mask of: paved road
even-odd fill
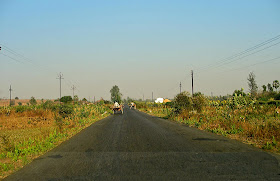
[[[130,110],[126,107],[123,115],[113,115],[97,122],[51,151],[37,159],[19,171],[7,178],[6,180],[49,180],[53,181],[60,180],[280,180],[280,169],[278,156],[272,155],[242,143],[219,136],[155,117],[153,117],[135,110]]]

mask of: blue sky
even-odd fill
[[[62,72],[64,76],[62,95],[72,95],[70,88],[74,84],[78,89],[76,93],[81,97],[110,98],[109,90],[114,85],[118,85],[124,97],[142,98],[143,94],[149,99],[154,91],[154,97],[173,98],[179,91],[179,83],[182,82],[182,89],[191,92],[190,71],[194,69],[195,85],[195,91],[200,91],[207,95],[213,94],[218,95],[231,94],[234,90],[243,87],[247,90],[247,78],[250,71],[254,71],[259,86],[269,83],[276,79],[280,80],[280,59],[266,63],[260,63],[280,56],[280,45],[276,45],[254,54],[225,65],[218,66],[217,62],[274,37],[280,34],[280,2],[276,0],[259,1],[255,0],[245,0],[180,1],[176,0],[172,1],[112,1],[18,1],[0,0],[0,43],[3,47],[0,56],[0,98],[9,96],[8,88],[11,83],[14,90],[13,95],[22,98],[29,98],[33,95],[37,98],[57,98],[59,94],[59,83],[56,79],[58,73]],[[10,48],[14,53],[9,52],[5,47]],[[208,64],[213,64],[215,68],[210,68]],[[15,52],[25,57],[15,55]],[[267,45],[279,42],[279,40]]]

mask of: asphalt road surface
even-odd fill
[[[192,128],[170,121],[147,115],[136,110],[131,110],[126,107],[123,114],[116,114],[108,117],[95,123],[69,140],[42,156],[12,175],[5,180],[48,180],[52,181],[61,180],[169,180],[275,180],[280,180],[280,174],[279,157],[233,140],[210,133]]]

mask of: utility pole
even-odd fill
[[[9,88],[10,96],[10,107],[12,105],[11,100],[11,95],[12,97],[11,91],[12,93],[11,84],[10,86],[10,90]]]
[[[63,73],[62,75],[60,71],[60,75],[59,73],[57,80],[58,78],[60,81],[60,103],[61,105],[61,79],[65,79],[63,77]]]
[[[192,97],[194,93],[193,88],[193,70],[191,70],[191,74],[192,82]]]
[[[180,95],[181,93],[181,81],[180,83]]]
[[[74,92],[76,88],[74,85],[71,87],[71,90],[73,90],[73,102],[74,100]]]

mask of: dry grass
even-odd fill
[[[19,105],[19,103],[22,103],[22,105],[27,105],[29,103],[30,99],[21,99],[15,100],[17,99],[13,99],[11,100],[15,102],[15,106]],[[1,99],[0,102],[0,107],[3,106],[9,106],[10,104],[10,100],[8,99]],[[38,99],[36,100],[38,104],[41,104],[42,102],[42,100]],[[55,100],[50,100],[53,101]],[[44,101],[45,103],[45,100]]]
[[[27,111],[20,113],[16,113],[15,110],[12,110],[9,116],[8,116],[4,114],[0,115],[0,131],[3,130],[21,129],[34,128],[38,128],[54,126],[54,114],[52,111],[48,110],[44,110],[40,109],[41,110],[31,111]]]
[[[69,113],[69,117],[63,118],[60,114],[58,108],[54,109],[45,109],[41,106],[25,106],[25,110],[15,111],[19,108],[23,108],[23,106],[13,107],[2,107],[0,110],[0,180],[22,167],[33,159],[44,153],[64,141],[68,139],[80,131],[94,122],[108,115],[109,110],[106,106],[100,105],[101,106],[93,105],[75,105],[72,113]]]
[[[280,117],[279,113],[280,108],[273,105],[265,105],[261,106],[248,106],[242,107],[238,109],[232,109],[226,106],[221,106],[217,107],[211,106],[206,106],[204,110],[200,113],[193,111],[184,110],[179,114],[173,114],[173,108],[155,107],[151,106],[139,109],[149,114],[170,119],[203,130],[207,130],[211,132],[223,135],[233,139],[236,139],[248,144],[251,144],[257,147],[274,152],[280,154]]]

